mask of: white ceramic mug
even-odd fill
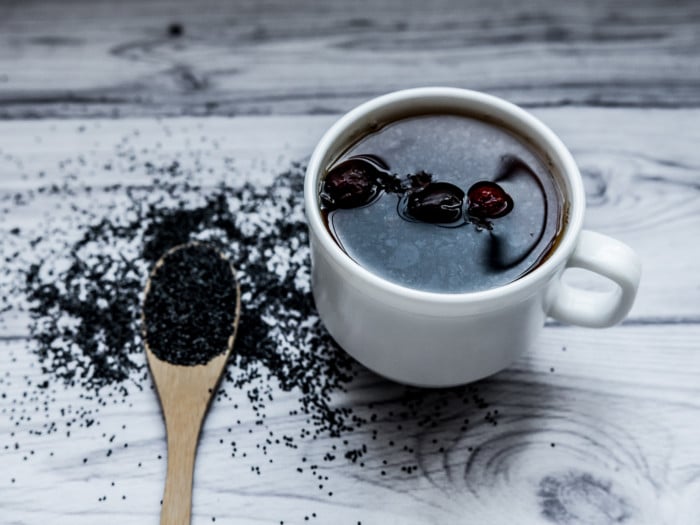
[[[549,316],[568,323],[591,327],[606,327],[620,322],[629,311],[636,295],[641,273],[640,259],[628,246],[609,237],[582,229],[585,206],[585,194],[580,173],[570,153],[557,136],[541,122],[521,108],[499,98],[478,92],[452,88],[431,87],[399,91],[370,100],[347,113],[326,132],[310,158],[305,179],[305,204],[311,242],[313,295],[321,319],[338,344],[365,366],[388,378],[408,384],[433,387],[459,385],[490,375],[506,367],[531,346]],[[388,281],[362,267],[341,250],[325,226],[320,211],[318,196],[324,173],[350,145],[376,127],[405,117],[433,113],[458,113],[496,122],[521,138],[541,153],[557,180],[564,195],[564,226],[556,249],[542,264],[513,282],[493,289],[469,293],[436,293],[407,288]],[[569,267],[583,268],[612,280],[617,286],[614,292],[595,292],[576,288],[562,282],[562,273]]]

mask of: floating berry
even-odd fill
[[[424,222],[448,224],[456,222],[461,218],[464,193],[461,189],[452,184],[443,182],[427,183],[423,188],[408,195],[406,209],[407,214],[413,218]]]
[[[496,183],[488,181],[480,181],[471,186],[467,193],[469,202],[468,213],[475,217],[483,219],[490,219],[502,217],[508,214],[513,209],[513,201],[510,195],[508,195],[502,187]]]
[[[377,181],[380,174],[380,169],[377,165],[366,158],[358,156],[343,161],[329,172],[324,181],[321,199],[324,205],[331,209],[340,208],[347,209],[367,205],[378,193],[378,186]]]

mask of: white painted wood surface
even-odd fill
[[[495,427],[477,406],[450,405],[439,425],[429,430],[391,415],[401,409],[405,390],[364,371],[334,403],[359,409],[374,401],[378,422],[347,438],[352,443],[370,442],[372,428],[382,436],[358,465],[342,458],[324,463],[323,456],[342,440],[328,436],[300,441],[298,449],[278,447],[272,464],[257,448],[260,429],[243,393],[229,388],[230,398],[215,401],[202,434],[195,476],[194,523],[306,523],[419,524],[696,525],[700,520],[700,277],[696,239],[700,228],[700,3],[597,1],[575,4],[537,1],[512,3],[441,0],[436,3],[390,0],[328,3],[310,1],[104,2],[0,3],[0,118],[0,192],[0,199],[57,180],[58,165],[97,188],[92,198],[99,203],[101,185],[143,183],[114,157],[126,135],[150,147],[160,143],[162,158],[190,162],[195,151],[210,165],[227,170],[233,180],[265,184],[295,161],[303,161],[335,116],[370,96],[412,85],[447,84],[490,91],[527,106],[563,138],[582,168],[588,195],[587,227],[626,241],[642,255],[644,272],[639,298],[627,322],[603,332],[549,324],[535,349],[507,370],[478,384],[478,392],[500,416]],[[45,377],[27,346],[26,318],[14,311],[0,314],[0,524],[157,524],[165,464],[165,435],[154,391],[133,389],[127,398],[115,393],[104,403],[77,389],[51,384],[49,410],[35,390]],[[66,200],[45,195],[0,217],[0,261],[13,249],[11,229],[19,225],[24,234],[70,207]],[[277,393],[267,408],[267,429],[297,434],[306,417],[288,413],[298,407],[298,393]],[[327,478],[323,491],[306,465],[314,463]],[[87,428],[84,416],[68,427],[79,409],[91,411],[96,422]],[[172,21],[184,24],[182,37],[167,36]],[[400,470],[408,454],[419,468],[410,474]],[[598,286],[582,273],[566,277],[583,285]],[[229,458],[232,440],[248,457]],[[410,454],[386,443],[389,438],[414,450]],[[51,422],[62,430],[40,435]],[[425,392],[426,404],[441,394]]]
[[[0,115],[7,117],[149,115],[339,113],[371,96],[414,85],[452,85],[488,91],[530,106],[588,105],[654,107],[697,107],[700,102],[700,22],[700,4],[693,0],[660,1],[596,0],[576,3],[533,0],[518,2],[467,0],[356,0],[349,2],[314,0],[204,0],[192,2],[170,0],[103,2],[73,0],[66,2],[0,3]],[[178,39],[168,36],[168,25],[181,22],[184,32]]]
[[[628,321],[618,328],[600,331],[552,325],[546,329],[536,349],[506,371],[478,384],[479,392],[500,415],[498,425],[493,427],[475,407],[455,407],[436,429],[425,430],[409,419],[399,431],[388,414],[399,409],[402,389],[364,372],[336,402],[360,408],[370,400],[382,405],[377,430],[414,449],[419,470],[408,475],[397,468],[403,458],[382,441],[364,457],[364,469],[343,459],[324,465],[323,456],[338,439],[328,437],[300,442],[300,449],[278,449],[274,464],[266,466],[247,430],[259,431],[242,392],[215,403],[204,428],[195,475],[194,522],[251,523],[302,523],[313,511],[316,523],[563,523],[696,524],[700,501],[700,449],[697,445],[700,384],[699,279],[691,239],[699,229],[700,211],[694,170],[700,165],[698,110],[639,110],[564,108],[536,110],[536,114],[562,135],[585,171],[590,201],[586,226],[625,240],[641,253],[646,269],[638,301]],[[77,397],[81,391],[52,384],[56,400],[46,414],[30,394],[42,377],[35,358],[26,351],[24,319],[9,311],[1,348],[0,451],[3,466],[0,487],[3,523],[156,523],[165,468],[165,440],[155,392],[134,390],[126,399],[117,395],[105,405]],[[138,133],[145,148],[163,142],[162,158],[198,150],[208,165],[222,165],[224,157],[235,157],[239,169],[231,175],[263,184],[296,160],[302,160],[334,117],[246,117],[219,119],[0,122],[0,191],[3,195],[50,182],[60,163],[85,150],[84,165],[73,166],[78,179],[96,185],[143,183],[124,169],[102,170],[124,137]],[[1,222],[2,239],[18,224],[25,232],[57,211],[55,197],[8,215]],[[278,396],[268,408],[267,428],[280,432],[304,426],[304,416],[290,416],[298,397],[294,392]],[[76,414],[56,412],[74,405],[95,410],[97,424],[46,436],[30,433],[51,420],[61,427]],[[317,489],[318,479],[297,471],[303,456],[320,464],[333,497]],[[230,440],[249,453],[248,459],[230,459]],[[249,467],[262,464],[263,475],[257,477]],[[473,421],[465,432],[460,429],[465,416]],[[451,443],[441,452],[431,443]],[[388,476],[379,473],[393,463]],[[669,128],[685,131],[673,136]]]

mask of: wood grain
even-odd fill
[[[221,177],[234,185],[248,181],[267,185],[273,177],[287,171],[292,162],[304,160],[336,116],[291,117],[278,116],[165,120],[126,119],[115,121],[45,121],[0,123],[0,202],[13,202],[15,191],[33,191],[36,197],[29,205],[11,205],[0,222],[6,252],[39,233],[48,213],[71,216],[70,204],[61,197],[37,193],[40,186],[50,186],[70,175],[76,188],[75,204],[107,207],[119,201],[119,192],[100,193],[99,189],[122,183],[124,190],[147,183],[145,163],[168,164],[175,160],[193,173],[193,180],[206,184]],[[700,319],[700,277],[694,245],[690,241],[700,229],[700,203],[697,173],[700,169],[698,110],[651,110],[628,109],[554,108],[536,110],[535,114],[553,128],[570,148],[581,168],[589,202],[584,226],[627,242],[641,255],[644,264],[640,292],[627,324],[669,323],[698,323]],[[26,319],[6,314],[7,336],[24,336]],[[580,286],[600,286],[589,274],[572,272],[566,278]],[[7,234],[14,228],[21,228],[20,237]],[[80,189],[87,184],[91,192]]]
[[[668,110],[552,108],[535,112],[569,143],[583,171],[588,194],[587,226],[625,240],[641,253],[646,268],[638,302],[628,323],[611,330],[598,331],[552,325],[546,329],[537,347],[507,370],[475,385],[487,409],[470,399],[467,405],[438,391],[425,391],[420,398],[426,408],[440,403],[442,417],[434,428],[420,425],[425,412],[399,417],[417,395],[364,371],[334,402],[377,420],[343,439],[327,437],[301,440],[299,448],[276,447],[273,462],[257,448],[261,432],[296,435],[307,422],[298,411],[298,392],[276,392],[262,428],[243,391],[226,387],[227,396],[215,401],[199,444],[192,523],[302,523],[315,512],[319,523],[407,524],[478,523],[511,524],[514,516],[527,524],[693,524],[700,509],[700,459],[697,438],[700,361],[700,284],[694,261],[694,246],[686,241],[700,229],[697,193],[698,144],[697,110]],[[8,523],[154,523],[159,512],[166,445],[155,394],[132,387],[128,397],[116,392],[93,398],[58,384],[50,384],[51,410],[42,410],[38,387],[45,379],[24,341],[26,320],[13,311],[5,313],[0,345],[0,444],[2,511]],[[54,217],[72,213],[70,203],[100,207],[119,203],[119,194],[101,194],[99,188],[120,183],[126,188],[144,184],[143,162],[168,163],[177,158],[205,185],[213,174],[223,174],[229,182],[264,184],[306,155],[335,117],[277,117],[218,119],[0,122],[0,202],[10,210],[0,221],[3,256]],[[331,447],[350,447],[370,443],[363,467],[339,455],[334,462],[323,461]],[[57,183],[68,175],[77,189],[72,200],[37,194],[39,187]],[[34,191],[36,199],[14,204],[15,193]],[[96,420],[90,427],[77,414],[78,407]],[[311,463],[326,480],[320,482],[307,468]],[[485,416],[498,410],[498,425]],[[230,459],[232,441],[240,454]],[[19,237],[9,233],[14,226],[22,229]],[[582,275],[571,278],[595,286]]]
[[[548,324],[534,349],[506,370],[463,391],[412,391],[361,370],[346,392],[336,392],[329,404],[350,409],[369,422],[340,438],[302,436],[309,423],[299,404],[300,392],[276,389],[262,420],[243,390],[227,385],[214,401],[200,437],[192,523],[387,525],[423,524],[556,525],[697,525],[700,512],[700,453],[697,416],[700,406],[700,278],[696,238],[700,227],[700,2],[594,0],[589,2],[440,0],[428,3],[415,0],[324,2],[320,0],[84,1],[0,2],[0,120],[0,199],[0,261],[60,217],[72,216],[71,206],[118,206],[125,196],[106,187],[133,188],[145,184],[144,164],[180,162],[204,186],[221,175],[230,183],[267,184],[295,162],[303,162],[336,115],[375,95],[405,87],[442,84],[489,91],[532,109],[571,149],[581,169],[587,193],[586,227],[626,241],[643,256],[644,272],[637,304],[623,325],[605,331]],[[128,384],[128,393],[106,389],[96,395],[50,381],[28,349],[26,322],[19,299],[0,316],[0,522],[15,525],[47,523],[78,525],[157,523],[166,468],[166,442],[157,397],[143,375]],[[583,273],[569,272],[565,279],[593,289],[606,286]],[[67,179],[74,195],[61,199],[42,189]],[[276,444],[270,434],[300,436],[295,448]],[[364,444],[369,448],[358,462],[343,454]],[[170,34],[173,22],[181,25],[181,36]]]
[[[673,2],[617,0],[599,0],[577,4],[539,0],[515,3],[444,0],[429,2],[395,0],[343,2],[258,0],[155,1],[71,2],[3,3],[0,7],[0,118],[18,118],[96,116],[279,114],[339,113],[376,94],[417,85],[451,85],[488,91],[528,106],[566,106],[697,107],[700,103],[700,4],[691,0]],[[182,36],[172,37],[167,29],[173,21],[182,25]]]
[[[198,453],[193,513],[193,524],[215,523],[304,523],[303,515],[317,514],[316,523],[419,524],[470,523],[511,524],[515,515],[521,523],[541,525],[580,523],[603,525],[624,522],[646,525],[695,523],[700,506],[700,450],[697,446],[697,416],[700,407],[698,326],[630,326],[601,331],[572,328],[547,328],[536,348],[505,371],[475,385],[488,408],[451,401],[437,426],[420,426],[419,416],[400,417],[406,399],[416,395],[365,371],[335,403],[363,411],[372,402],[377,422],[344,438],[370,444],[362,467],[343,458],[328,463],[322,458],[334,444],[342,451],[344,441],[328,437],[303,441],[298,449],[279,447],[268,457],[255,447],[257,432],[291,433],[304,425],[304,414],[291,415],[298,393],[276,394],[264,428],[257,426],[255,413],[247,408],[244,391],[229,390],[230,397],[215,401],[204,428]],[[34,410],[34,402],[22,398],[22,391],[31,391],[24,377],[39,383],[41,376],[21,343],[2,344],[0,386],[8,395],[0,400],[0,445],[2,508],[10,523],[34,524],[48,521],[60,524],[156,523],[165,467],[165,439],[155,394],[137,390],[102,407],[97,399],[83,403],[98,414],[99,423],[88,428],[75,425],[67,439],[64,425],[74,417],[68,408],[76,402],[75,391],[53,384],[50,393],[67,412],[38,415],[13,436],[18,418]],[[318,463],[321,473],[329,477],[322,492],[306,466]],[[28,429],[42,430],[50,420],[64,430],[50,435],[28,434]],[[426,408],[443,397],[439,391],[423,391]],[[231,440],[249,456],[230,458]],[[500,413],[497,426],[483,418],[487,410]],[[410,474],[399,469],[407,461],[419,468]],[[462,430],[464,417],[471,420],[466,430]],[[260,464],[262,476],[250,469]],[[372,441],[373,430],[381,437]]]

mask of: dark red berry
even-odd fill
[[[379,169],[376,164],[362,157],[358,156],[342,162],[331,170],[325,178],[321,194],[321,198],[324,205],[330,208],[341,208],[345,209],[358,207],[368,204],[378,194],[378,186],[377,181],[379,174]]]
[[[443,182],[428,183],[423,188],[408,195],[406,209],[408,215],[418,220],[430,223],[447,224],[456,222],[461,218],[464,193],[461,189],[452,184]]]
[[[508,214],[513,209],[513,201],[510,195],[508,195],[502,187],[496,183],[488,181],[480,181],[471,186],[467,193],[469,202],[468,213],[475,217],[485,219],[490,219],[502,217]]]

